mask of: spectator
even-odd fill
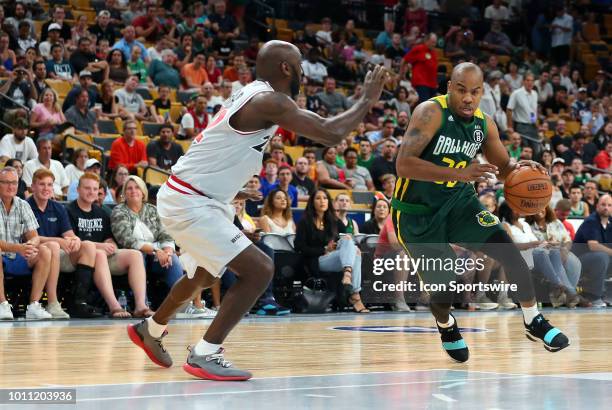
[[[584,167],[581,159],[577,158],[574,158],[571,163],[570,167],[574,173],[574,181],[578,184],[583,186],[584,182],[591,178],[590,174],[584,172]]]
[[[317,93],[316,95],[322,103],[328,110],[330,114],[334,115],[347,109],[348,109],[348,104],[344,95],[336,91],[336,80],[332,77],[326,77],[324,81],[324,91]]]
[[[419,103],[435,96],[438,88],[437,75],[438,62],[436,53],[434,49],[437,42],[437,37],[435,33],[431,33],[425,37],[424,42],[413,47],[410,50],[403,58],[400,69],[400,78],[403,79],[408,68],[411,67],[412,71],[411,83],[419,95]]]
[[[510,144],[506,147],[509,154],[511,158],[518,160],[520,158],[523,147],[522,146],[522,140],[520,135],[517,131],[510,134]]]
[[[333,202],[334,207],[338,221],[343,225],[345,233],[351,235],[356,235],[360,233],[359,228],[357,222],[348,216],[348,213],[351,208],[352,204],[351,198],[349,194],[341,192],[336,197]]]
[[[323,84],[324,78],[328,76],[327,69],[320,61],[320,52],[318,48],[311,48],[308,52],[306,60],[302,62],[302,69],[305,77],[310,81],[319,84]]]
[[[298,192],[296,187],[290,184],[292,179],[292,175],[291,168],[287,166],[283,165],[278,168],[278,181],[276,187],[286,192],[289,198],[290,204],[293,207],[297,207],[298,203]]]
[[[561,190],[562,192],[563,198],[570,199],[570,188],[574,185],[575,177],[573,170],[570,168],[566,168],[561,172],[562,182]]]
[[[597,134],[594,137],[592,142],[595,144],[596,148],[600,150],[604,150],[607,142],[612,141],[612,115],[608,115],[608,121],[605,126],[601,128]],[[610,110],[610,108],[607,109]]]
[[[87,37],[82,37],[78,42],[78,49],[74,52],[72,54],[69,61],[75,72],[81,73],[83,71],[89,72],[89,74],[95,83],[100,83],[109,77],[109,65],[107,61],[99,61],[94,52],[91,52],[91,40]]]
[[[28,136],[28,120],[19,117],[15,122],[12,134],[5,134],[0,141],[0,162],[6,162],[9,158],[14,158],[23,162],[36,158],[37,154],[36,146],[32,138]]]
[[[583,281],[583,295],[592,301],[593,307],[606,307],[606,303],[601,299],[605,292],[604,280],[608,277],[609,273],[610,260],[612,255],[612,226],[610,218],[610,214],[612,211],[612,200],[609,193],[600,197],[595,212],[583,221],[576,233],[572,250],[579,258],[582,263],[584,280]]]
[[[483,41],[482,48],[491,52],[492,53],[500,55],[511,55],[515,48],[507,34],[502,31],[502,24],[498,21],[493,21],[489,32],[484,36]],[[517,81],[516,87],[511,84],[513,90],[518,88],[522,85],[522,81]],[[518,68],[516,66],[515,73]]]
[[[99,132],[96,113],[89,108],[89,94],[88,90],[81,88],[79,91],[75,104],[66,111],[65,115],[65,119],[73,125],[77,131],[90,135],[99,136]]]
[[[214,55],[208,55],[206,59],[206,69],[209,80],[213,85],[220,86],[222,85],[223,78],[221,70],[217,66],[217,64]]]
[[[586,113],[585,111],[588,110],[587,91],[586,87],[580,87],[577,92],[576,99],[572,104],[571,109],[572,107],[572,117],[580,122]]]
[[[32,128],[38,131],[39,138],[53,138],[56,130],[59,125],[64,124],[66,120],[60,106],[59,106],[56,93],[50,87],[42,91],[44,92],[39,97],[39,102],[32,111],[30,122]]]
[[[128,61],[127,66],[130,75],[136,75],[139,79],[139,85],[142,87],[151,87],[154,85],[150,80],[147,66],[142,59],[142,53],[141,49],[137,46],[133,46],[131,51],[130,60]]]
[[[208,126],[209,118],[206,107],[207,103],[206,98],[202,95],[191,97],[195,99],[195,104],[193,108],[188,109],[187,113],[182,117],[177,139],[183,140],[195,138],[198,135]]]
[[[26,319],[52,319],[52,314],[45,310],[39,302],[41,298],[50,273],[51,252],[48,247],[40,246],[40,239],[37,233],[38,224],[27,202],[17,197],[18,176],[16,170],[11,167],[6,167],[0,170],[0,188],[1,214],[4,223],[0,232],[0,249],[2,249],[2,256],[3,274],[7,276],[32,276],[32,285],[29,302],[26,312]],[[0,314],[7,319],[14,319],[6,298],[2,284],[0,296]]]
[[[579,304],[585,307],[590,307],[590,302],[577,295],[577,285],[580,279],[581,267],[580,261],[575,254],[570,251],[572,244],[569,234],[563,225],[556,217],[551,207],[547,206],[544,210],[532,216],[526,217],[526,222],[530,225],[535,236],[541,241],[548,244],[548,250],[551,260],[558,264],[560,260],[564,270],[557,271],[559,281],[556,285],[564,286],[562,300],[565,296],[567,307],[572,308]]]
[[[138,85],[138,77],[131,75],[127,79],[123,88],[116,90],[114,94],[119,105],[119,112],[123,109],[129,114],[133,115],[138,121],[146,120],[149,114],[146,105],[142,96],[135,91]]]
[[[596,149],[594,144],[586,144],[586,140],[585,136],[580,133],[576,133],[572,139],[572,143],[571,147],[562,154],[562,158],[564,159],[566,164],[571,164],[575,157],[581,159],[584,164],[592,164],[594,158],[596,154]]]
[[[39,96],[46,87],[47,89],[46,77],[47,79],[47,72],[45,62],[40,60],[35,62],[33,66],[34,76],[33,82],[34,88],[37,94]]]
[[[539,76],[538,80],[536,80],[534,84],[537,90],[538,100],[538,104],[543,104],[547,101],[552,98],[554,94],[554,90],[552,85],[549,81],[549,71],[542,71]]]
[[[148,73],[151,80],[156,86],[165,85],[169,86],[172,88],[179,88],[180,84],[180,76],[178,71],[173,66],[176,56],[172,50],[167,49],[162,51],[162,60],[155,60],[148,66]]]
[[[396,170],[395,159],[397,151],[397,145],[394,140],[390,139],[384,144],[383,143],[382,155],[375,158],[370,169],[370,171],[376,190],[382,190],[382,177],[386,174],[391,174],[396,175]]]
[[[179,144],[173,141],[174,128],[169,124],[161,125],[159,139],[151,140],[147,146],[147,156],[149,165],[168,170],[177,162],[178,158],[184,154],[183,149]]]
[[[569,199],[564,198],[556,202],[555,209],[555,215],[559,221],[563,224],[565,228],[568,232],[572,241],[574,241],[575,235],[575,231],[572,225],[567,219],[571,211],[571,204]]]
[[[252,75],[250,69],[243,65],[238,70],[238,79],[239,80],[232,82],[232,94],[238,91],[247,85],[252,81]]]
[[[551,25],[551,36],[552,40],[551,45],[551,57],[554,64],[559,66],[569,61],[570,53],[570,46],[573,35],[573,17],[567,13],[565,7],[562,5],[556,9],[556,16]]]
[[[59,24],[51,24],[46,32],[48,36],[45,41],[41,41],[38,45],[38,50],[41,56],[46,59],[50,59],[51,55],[51,50],[52,46],[57,45],[62,45],[61,32]]]
[[[3,107],[5,110],[3,118],[5,122],[11,122],[11,116],[15,116],[17,112],[11,109],[15,108],[19,111],[22,106],[34,107],[35,101],[38,97],[38,94],[34,86],[32,77],[27,70],[17,66],[8,76],[8,80],[0,87],[0,93],[4,94],[16,103],[15,105],[4,102]]]
[[[223,78],[228,81],[233,82],[238,80],[238,68],[239,68],[246,64],[243,54],[235,54],[237,55],[232,54],[229,59],[227,64],[223,71]]]
[[[551,140],[551,145],[557,156],[561,156],[567,151],[568,151],[572,143],[572,138],[567,132],[566,125],[566,121],[560,118],[557,121],[555,128],[555,134]]]
[[[144,167],[148,166],[146,148],[143,142],[136,139],[136,133],[137,127],[136,122],[132,120],[129,120],[124,123],[123,136],[114,141],[111,146],[110,160],[108,165],[109,169],[114,170],[120,164],[126,166],[130,172],[135,173],[136,171],[136,167]]]
[[[611,91],[610,81],[606,77],[606,73],[602,70],[598,70],[594,79],[589,83],[587,87],[588,95],[593,98],[602,98],[608,95],[610,95]]]
[[[319,186],[327,188],[340,189],[352,189],[349,185],[345,183],[345,177],[344,173],[336,164],[336,151],[335,147],[325,147],[322,152],[322,160],[317,162],[317,175]]]
[[[406,113],[406,116],[409,117],[411,112],[411,105],[416,104],[418,100],[418,96],[414,94],[414,90],[411,94],[405,86],[399,86],[396,90],[394,98],[389,101],[389,105],[390,104],[394,105],[396,111],[401,114],[402,112]],[[399,114],[398,119],[399,121]]]
[[[122,203],[124,200],[123,187],[127,179],[130,174],[128,169],[125,165],[121,164],[115,169],[112,175],[110,183],[110,190],[113,197],[115,203]]]
[[[170,114],[172,103],[170,99],[170,87],[166,86],[160,86],[158,89],[158,97],[154,100],[152,105],[149,107],[151,116],[154,118],[157,123],[161,124],[171,122]]]
[[[213,53],[216,53],[216,58],[222,62],[223,64],[227,64],[227,62],[234,51],[236,47],[232,40],[226,34],[221,31],[213,41],[212,46]]]
[[[157,8],[155,4],[148,4],[146,7],[145,14],[135,18],[132,23],[138,38],[143,38],[147,41],[152,42],[156,41],[164,31],[156,17]]]
[[[65,21],[65,9],[61,6],[56,6],[50,14],[53,18],[42,25],[40,41],[44,41],[47,40],[47,34],[51,29],[52,26],[56,26],[61,38],[66,42],[71,41],[71,28]]]
[[[589,211],[589,215],[596,212],[596,207],[599,197],[597,189],[598,187],[596,182],[592,180],[587,180],[584,185],[584,189],[583,196],[584,201],[588,206]]]
[[[77,43],[80,38],[92,36],[88,29],[88,17],[85,15],[79,15],[77,19],[76,25],[71,29],[71,39],[72,43]]]
[[[331,18],[326,17],[321,20],[321,28],[316,32],[315,36],[319,46],[323,49],[327,48],[331,46],[333,42],[332,37],[332,27]]]
[[[509,86],[512,91],[519,89],[523,84],[523,76],[518,73],[518,68],[517,64],[513,61],[509,61],[507,65],[507,74],[505,74],[504,79]]]
[[[421,33],[427,32],[427,27],[428,21],[427,14],[423,8],[418,0],[409,0],[405,13],[404,18],[404,34],[408,34],[413,26],[418,27]]]
[[[183,274],[183,269],[178,257],[175,252],[175,244],[173,239],[165,232],[155,206],[148,203],[148,191],[144,182],[141,178],[133,175],[128,177],[124,186],[125,202],[116,206],[112,211],[111,220],[112,234],[122,248],[139,250],[144,256],[147,272],[163,276],[169,289]]]
[[[89,30],[91,34],[96,35],[98,44],[102,38],[108,40],[109,44],[115,44],[116,38],[115,29],[114,25],[110,23],[111,13],[107,10],[103,10],[98,13],[96,20],[96,24],[92,26]]]
[[[105,80],[101,85],[101,93],[95,101],[95,105],[94,110],[98,116],[99,119],[112,120],[120,116],[118,105],[115,98],[113,94],[113,82],[110,80]]]
[[[389,202],[385,199],[379,199],[374,200],[371,209],[370,219],[364,223],[361,227],[361,232],[365,234],[372,234],[377,235],[381,232],[390,213]]]
[[[397,141],[394,136],[395,128],[395,124],[394,119],[388,118],[383,121],[383,125],[382,130],[373,132],[369,134],[368,138],[372,144],[372,149],[375,151],[382,151],[382,147],[387,141],[392,140],[397,144]]]
[[[46,62],[45,67],[48,74],[49,78],[64,80],[72,82],[76,77],[73,69],[69,62],[64,57],[64,49],[63,45],[58,43],[51,46],[51,58]]]
[[[575,217],[589,217],[589,209],[586,203],[582,201],[583,194],[580,185],[575,184],[570,187],[570,193],[569,197],[571,206],[570,216]]]
[[[405,53],[404,49],[401,43],[402,39],[399,33],[394,33],[392,37],[392,45],[385,50],[385,57],[391,61],[391,66],[394,70],[398,70],[400,66],[403,57]]]
[[[14,12],[12,17],[9,17],[4,20],[4,26],[11,29],[10,33],[13,37],[17,37],[18,33],[18,28],[20,32],[21,23],[28,23],[28,34],[32,36],[32,37],[36,37],[38,33],[35,32],[32,20],[28,17],[29,11],[24,3],[20,2],[16,2],[14,8]]]
[[[302,254],[311,276],[319,278],[319,272],[335,272],[342,270],[343,297],[347,297],[349,302],[357,313],[370,313],[362,303],[359,293],[361,289],[361,254],[350,236],[340,236],[344,230],[344,226],[337,220],[328,192],[319,188],[309,199],[303,217],[297,225],[295,241],[295,249]]]
[[[260,224],[263,232],[282,235],[295,234],[296,228],[293,220],[290,201],[289,197],[286,191],[281,188],[274,188],[265,199],[263,208],[261,213]]]
[[[181,77],[185,83],[185,88],[191,90],[200,90],[205,83],[209,81],[205,66],[206,57],[204,51],[196,52],[193,63],[185,64],[181,70]]]
[[[101,172],[101,164],[96,158],[90,158],[85,161],[84,167],[84,173],[92,173],[100,176]],[[77,190],[80,178],[71,183],[68,189],[67,198],[68,201],[73,201],[77,199],[78,195],[78,190]],[[114,204],[115,202],[113,196],[111,192],[105,188],[105,195],[103,198],[103,203],[110,204]],[[109,217],[111,212],[108,212]],[[103,184],[101,181],[101,187]]]
[[[211,23],[212,32],[218,32],[225,33],[230,38],[237,38],[240,34],[240,29],[233,15],[226,13],[226,5],[224,1],[218,1],[213,4],[213,10],[215,11],[208,16]]]
[[[532,160],[533,158],[533,151],[532,147],[528,146],[524,146],[522,149],[519,159],[520,160]]]
[[[502,21],[507,22],[510,18],[510,10],[504,5],[503,5],[501,0],[493,0],[492,4],[486,7],[484,13],[484,18],[487,20]]]
[[[358,152],[354,148],[350,147],[344,151],[344,157],[346,164],[343,170],[346,178],[346,182],[353,190],[360,191],[374,191],[374,185],[370,173],[367,168],[358,165]]]
[[[308,176],[310,167],[308,161],[305,157],[301,157],[296,160],[295,167],[295,171],[291,180],[291,184],[296,187],[298,194],[298,201],[307,201],[310,195],[314,192],[315,188],[315,184]]]
[[[117,84],[121,84],[125,83],[126,79],[130,74],[128,69],[127,62],[125,55],[119,50],[113,48],[109,53],[106,59],[109,65],[109,74],[108,78],[113,81]]]
[[[64,170],[64,168],[60,162],[51,158],[52,154],[52,144],[50,140],[42,138],[39,138],[36,143],[38,151],[38,157],[26,162],[24,166],[23,179],[27,186],[30,187],[32,182],[32,177],[35,171],[41,168],[49,169],[55,175],[54,186],[54,194],[57,200],[62,200],[67,191],[69,185],[69,181]]]
[[[79,72],[79,84],[74,86],[69,92],[66,97],[62,105],[63,112],[68,111],[75,103],[78,95],[81,89],[86,89],[89,94],[88,104],[90,109],[94,107],[94,103],[99,100],[99,95],[97,90],[97,86],[93,84],[93,80],[92,73],[86,70],[84,70]],[[112,88],[112,82],[111,85]]]
[[[83,241],[90,241],[94,243],[97,250],[95,267],[105,272],[109,270],[112,276],[128,274],[130,286],[134,295],[135,307],[133,317],[151,317],[154,313],[146,304],[146,274],[142,256],[138,251],[131,249],[119,249],[112,236],[110,218],[102,209],[95,204],[98,196],[99,186],[99,178],[96,174],[86,173],[79,179],[78,192],[78,198],[67,206],[67,210],[74,233]],[[111,298],[107,294],[107,303],[111,309],[111,315],[122,314]]]
[[[88,154],[88,150],[85,148],[79,148],[74,151],[72,158],[72,163],[66,165],[65,169],[65,173],[71,185],[78,181],[85,171],[85,167],[87,162],[89,158]]]
[[[392,200],[394,192],[397,179],[396,175],[392,174],[386,174],[381,177],[382,183],[382,190],[375,193],[376,198],[386,199],[389,203]]]
[[[145,46],[140,42],[135,39],[136,33],[134,27],[128,24],[123,30],[123,37],[113,45],[112,49],[118,49],[122,51],[125,56],[127,60],[130,60],[130,54],[133,47],[137,46],[141,49],[142,53],[142,57],[145,63],[149,63],[151,61],[149,57],[148,52]]]
[[[392,36],[394,32],[394,27],[395,25],[393,19],[385,19],[384,24],[384,31],[380,32],[377,36],[374,43],[376,47],[380,45],[384,47],[383,50],[391,46],[391,42]]]
[[[212,83],[208,81],[203,84],[202,89],[202,94],[206,98],[207,102],[207,112],[212,113],[215,107],[215,106],[223,104],[224,98],[220,95],[214,95],[215,89]]]
[[[105,278],[99,278],[105,272],[95,271],[96,253],[95,245],[88,241],[81,242],[72,230],[68,216],[64,206],[52,200],[53,193],[54,175],[48,169],[38,169],[33,176],[32,189],[33,195],[27,200],[38,223],[38,232],[41,242],[51,250],[51,260],[49,280],[56,287],[60,269],[64,272],[75,272],[73,285],[71,291],[71,306],[69,310],[73,317],[84,318],[92,318],[101,317],[97,310],[86,302],[92,284],[92,280],[99,284],[110,283],[110,274]],[[50,300],[54,299],[47,309],[55,316],[59,318],[68,318],[57,302],[57,296],[53,295]]]
[[[605,148],[598,153],[595,157],[593,161],[594,165],[598,168],[603,170],[612,171],[612,139],[606,143]]]
[[[570,104],[567,97],[567,90],[561,85],[556,87],[553,96],[553,98],[548,100],[542,107],[549,117],[552,114],[556,114],[565,112],[566,113],[570,111]]]
[[[359,155],[357,164],[371,171],[371,167],[376,157],[372,154],[372,145],[370,141],[366,139],[359,141]]]
[[[398,113],[397,120],[397,124],[394,130],[393,137],[401,142],[403,138],[406,133],[409,122],[409,115],[406,111],[402,111]]]
[[[6,161],[5,167],[14,167],[18,175],[18,180],[17,197],[25,200],[29,197],[29,193],[26,185],[22,178],[23,170],[23,163],[19,159],[13,158]]]
[[[532,146],[537,153],[539,153],[539,144],[536,142],[538,139],[537,129],[535,125],[537,120],[538,104],[537,93],[533,88],[534,78],[531,73],[527,73],[524,78],[523,87],[512,92],[507,107],[508,133],[512,133],[516,130],[519,134],[529,137],[525,142]]]

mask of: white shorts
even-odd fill
[[[164,184],[160,189],[157,195],[157,208],[163,225],[181,249],[180,260],[189,278],[193,277],[198,266],[202,267],[213,276],[220,277],[225,271],[227,264],[253,243],[233,224],[235,211],[233,206],[198,194],[185,194],[178,192]]]

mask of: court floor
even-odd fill
[[[572,345],[563,351],[553,354],[526,339],[522,331],[520,312],[457,312],[456,317],[471,351],[470,360],[464,364],[452,363],[441,350],[439,338],[429,313],[395,313],[312,315],[294,315],[283,318],[248,317],[236,329],[225,344],[227,358],[254,373],[254,379],[247,382],[217,382],[196,380],[180,369],[187,354],[186,345],[199,340],[208,320],[186,320],[171,322],[166,344],[175,361],[173,368],[163,369],[150,363],[142,351],[133,346],[126,336],[125,327],[131,321],[0,322],[0,389],[33,387],[44,388],[76,387],[77,405],[54,405],[48,408],[119,409],[184,409],[377,409],[455,409],[609,409],[612,398],[612,346],[610,329],[612,310],[547,310],[546,316],[570,337]],[[38,408],[42,405],[20,404],[0,407],[21,409]]]

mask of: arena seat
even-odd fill
[[[100,133],[107,134],[119,134],[119,130],[115,121],[113,120],[99,119],[98,122],[98,128]]]
[[[284,148],[285,154],[289,156],[293,160],[294,164],[298,158],[302,156],[304,151],[304,147],[302,146],[285,146]]]
[[[50,88],[54,90],[59,97],[65,98],[72,88],[72,84],[69,82],[64,80],[46,79],[45,82]]]
[[[282,251],[293,252],[294,248],[285,235],[282,235],[270,233],[267,233],[262,236],[261,242],[276,251]]]
[[[159,186],[166,182],[170,174],[169,172],[164,170],[160,168],[148,166],[144,168],[143,173],[142,179],[148,184],[155,186]],[[141,168],[138,168],[139,173]]]
[[[163,124],[148,122],[143,122],[141,123],[142,129],[142,134],[150,137],[154,137],[159,135],[160,130],[163,125]]]
[[[191,146],[192,140],[188,139],[190,140],[175,140],[175,142],[179,144],[183,149],[184,152],[186,152],[189,148]]]
[[[115,140],[116,139],[120,137],[118,134],[112,135],[107,134],[105,135],[101,135],[98,137],[93,136],[93,140],[94,144],[101,146],[105,151],[110,151],[112,144]]]

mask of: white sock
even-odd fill
[[[146,319],[148,324],[148,331],[151,336],[155,338],[159,338],[167,328],[167,325],[163,325],[156,323],[153,319],[153,317],[150,317]]]
[[[521,306],[522,311],[524,318],[525,324],[530,325],[533,320],[536,316],[540,314],[538,310],[537,304],[532,305],[534,306],[529,307],[525,307]]]
[[[195,345],[194,350],[196,355],[206,355],[214,353],[222,346],[219,344],[212,344],[207,342],[203,339],[200,339],[198,343]]]
[[[436,321],[439,327],[440,326],[442,328],[448,328],[454,325],[455,321],[453,316],[451,315],[449,315],[449,319],[448,323],[443,323],[445,324]]]

